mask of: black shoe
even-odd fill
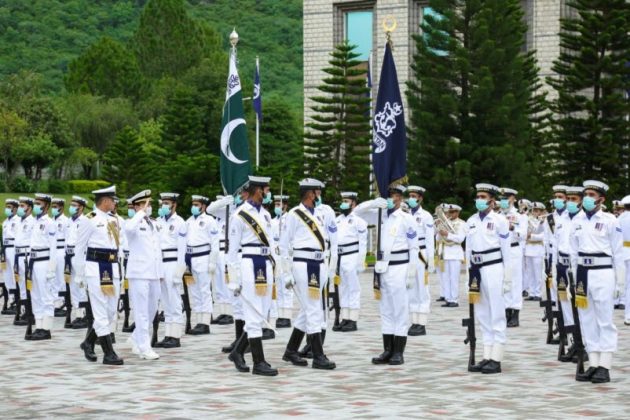
[[[454,308],[459,307],[459,306],[458,302],[450,302],[449,305],[449,307]]]
[[[188,334],[193,335],[203,335],[210,334],[210,329],[209,325],[205,324],[197,324],[190,332],[189,330]]]
[[[311,342],[313,354],[312,368],[317,369],[327,370],[331,370],[336,368],[336,364],[328,359],[324,353],[323,348],[322,333],[316,333],[314,334],[310,334],[311,338]]]
[[[529,296],[528,292],[524,290],[522,293],[522,297],[525,298]]]
[[[444,307],[449,307],[450,302],[449,304],[449,302],[445,302],[445,303],[439,306]]]
[[[262,342],[262,340],[259,336],[259,338],[255,338],[249,339],[249,343],[251,348],[253,362],[254,364],[252,372],[254,374],[265,376],[276,376],[278,373],[277,369],[271,367],[265,360]]]
[[[534,296],[533,298],[532,296],[530,300],[534,301],[538,301],[538,302],[542,301],[542,297],[538,296]]]
[[[275,339],[275,334],[274,330],[267,328],[262,328],[262,340],[266,340]]]
[[[219,324],[219,319],[224,315],[220,315],[217,317],[211,316],[211,320],[210,323],[211,325],[215,325]]]
[[[600,366],[598,367],[597,367],[594,373],[591,378],[591,382],[594,383],[605,383],[610,382],[610,378],[609,369]]]
[[[229,325],[234,323],[234,319],[231,315],[223,314],[218,317],[217,322],[218,325]]]
[[[513,311],[511,308],[507,308],[505,309],[506,319],[506,323],[509,324]]]
[[[306,343],[303,348],[299,351],[299,356],[303,358],[311,359],[313,358],[312,347],[310,341],[310,336],[307,336]]]
[[[291,326],[291,320],[286,318],[278,318],[276,321],[276,328],[290,328]]]
[[[418,324],[414,324],[409,328],[408,332],[408,336],[419,336],[426,335],[426,327],[423,325]]]
[[[614,309],[625,310],[625,304],[620,304],[616,305],[619,307],[616,308]]]
[[[436,302],[440,302],[445,301],[445,297],[441,296],[437,299],[436,298]]]
[[[106,335],[104,336],[98,337],[99,341],[104,353],[103,364],[110,365],[123,365],[124,363],[123,359],[119,358],[115,352],[113,348],[113,344],[111,339],[111,335]]]
[[[483,359],[478,363],[472,366],[469,366],[468,369],[469,372],[474,372],[479,373],[477,372],[482,372],[483,367],[488,363],[491,361],[488,359]]]
[[[392,355],[392,352],[394,344],[394,335],[382,334],[383,342],[384,352],[379,355],[379,356],[372,358],[372,364],[388,364]]]
[[[580,382],[590,382],[595,373],[597,369],[596,367],[589,367],[585,372],[581,373],[577,373],[575,379]]]
[[[169,337],[165,337],[165,340],[163,341],[162,348],[177,348],[181,347],[180,339],[179,338]]]
[[[342,321],[335,325],[333,325],[332,330],[336,332],[342,331],[342,329],[348,321],[349,320],[344,319]]]
[[[493,361],[495,360],[490,359],[481,369],[481,373],[484,374],[492,374],[501,373],[501,362]]]
[[[72,329],[80,329],[87,328],[88,326],[88,322],[85,316],[80,318],[76,318],[76,319],[72,321],[71,326]]]
[[[65,317],[67,313],[67,311],[63,308],[55,308],[54,311],[54,317]]]
[[[6,309],[3,309],[1,312],[2,315],[15,315],[17,311],[17,306],[15,302],[12,302],[10,306]]]
[[[84,351],[84,355],[87,360],[93,362],[97,362],[97,356],[94,350],[95,344],[97,337],[94,329],[92,327],[88,332],[84,341],[80,344],[80,348]]]
[[[507,327],[511,328],[518,327],[520,326],[519,319],[520,310],[514,309],[513,309],[511,313],[511,317],[507,323]]]
[[[574,345],[571,345],[567,350],[565,354],[563,355],[559,355],[558,357],[558,361],[566,363],[571,362],[576,354],[576,349]]]
[[[151,346],[154,348],[162,348],[164,347],[164,343],[169,339],[171,338],[167,336],[166,335],[162,341],[158,341]]]
[[[353,332],[358,330],[356,321],[350,320],[348,320],[346,324],[342,327],[341,331],[344,332]]]
[[[25,339],[33,341],[49,340],[51,339],[51,335],[50,330],[38,329],[36,329],[27,339],[25,336]]]
[[[128,333],[132,333],[135,329],[135,322],[133,323],[127,327],[124,327],[123,325],[122,332]]]
[[[282,358],[285,361],[291,362],[294,366],[307,366],[308,362],[301,357],[298,351],[300,345],[305,333],[297,328],[294,328],[288,343],[284,354]]]
[[[249,372],[250,370],[245,361],[244,356],[244,351],[247,346],[248,342],[248,338],[247,333],[244,332],[239,338],[236,343],[232,352],[229,354],[228,359],[233,362],[236,368],[240,372]]]
[[[400,365],[404,364],[404,356],[403,356],[406,345],[407,337],[399,336],[394,336],[394,344],[392,354],[388,364],[391,365]]]

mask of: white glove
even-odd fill
[[[241,284],[237,284],[237,283],[230,281],[230,283],[228,283],[228,289],[232,292],[234,296],[239,296],[241,292],[242,286]]]
[[[365,255],[361,255],[358,260],[356,270],[358,274],[365,272],[366,268]]]
[[[283,279],[285,286],[286,289],[293,289],[295,285],[295,280],[292,275],[293,274],[286,273],[283,275]]]
[[[429,273],[434,273],[436,272],[435,261],[433,258],[429,258],[428,265],[427,269]]]
[[[235,285],[235,288],[229,290],[234,290],[242,285],[242,276],[241,269],[239,264],[233,263],[235,264],[228,264],[227,269],[228,267],[228,273],[229,281],[228,286]]]
[[[207,207],[206,212],[208,214],[215,213],[219,210],[223,209],[230,205],[234,204],[234,197],[230,195],[229,195],[213,202]]]
[[[387,200],[381,197],[379,197],[371,201],[371,207],[377,209],[386,209],[387,207]]]
[[[174,271],[172,279],[173,284],[177,285],[183,283],[183,276],[185,272],[187,266],[182,264],[177,266]]]
[[[626,274],[625,271],[625,267],[620,267],[618,268],[617,268],[615,273],[616,275],[616,279],[615,298],[618,298],[623,295],[625,288],[625,278]]]
[[[75,274],[73,280],[78,287],[81,288],[85,288],[86,285],[84,276],[82,275]]]
[[[504,266],[503,287],[503,293],[506,294],[510,293],[512,286],[512,280],[511,271],[508,267]]]
[[[328,276],[330,280],[333,280],[335,276],[338,260],[338,256],[336,253],[331,255],[328,267]]]
[[[409,264],[408,265],[406,283],[407,290],[408,289],[412,288],[413,284],[416,279],[418,270],[418,265],[417,256],[416,258],[412,257]]]

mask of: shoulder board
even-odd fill
[[[90,219],[96,216],[96,212],[93,211],[91,212],[84,217],[86,217]]]

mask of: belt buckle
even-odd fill
[[[592,258],[583,258],[583,260],[582,265],[589,266],[594,265],[594,259]]]
[[[344,252],[344,248],[342,247],[338,247],[338,254],[342,254]]]
[[[193,248],[188,246],[186,248],[186,253],[188,254],[192,254],[193,252]]]
[[[483,257],[480,255],[472,255],[472,262],[475,264],[482,264],[483,262]]]
[[[323,253],[320,251],[315,251],[314,254],[314,258],[318,260],[324,259],[323,258]]]
[[[263,256],[268,256],[270,254],[269,247],[261,247],[260,255]]]

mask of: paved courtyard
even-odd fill
[[[463,291],[459,308],[443,308],[434,302],[426,337],[409,337],[404,366],[373,366],[369,359],[381,351],[381,339],[377,305],[370,292],[371,274],[363,274],[363,313],[356,333],[328,333],[324,349],[338,367],[335,371],[322,371],[292,366],[280,360],[291,330],[282,328],[275,340],[264,341],[267,360],[281,371],[276,378],[265,378],[237,372],[219,348],[233,340],[233,326],[212,326],[211,336],[183,337],[181,349],[158,349],[162,357],[156,361],[139,360],[124,343],[127,335],[118,331],[116,350],[125,360],[125,366],[113,367],[86,361],[78,347],[85,331],[63,330],[63,319],[57,317],[52,341],[28,342],[23,339],[24,328],[11,326],[11,317],[0,316],[0,418],[139,418],[143,419],[182,418],[227,418],[297,416],[342,418],[357,417],[533,418],[593,416],[619,419],[626,418],[630,403],[630,327],[623,327],[622,311],[614,311],[620,339],[609,384],[598,385],[574,382],[575,365],[556,362],[557,347],[544,344],[546,325],[541,322],[541,310],[536,302],[525,302],[520,328],[510,330],[502,374],[496,376],[467,373],[468,347],[463,344],[465,330],[461,325],[461,318],[466,316],[468,309]],[[477,357],[481,356],[481,344],[479,340]],[[433,291],[437,279],[432,277]],[[245,355],[251,366],[251,355]]]

